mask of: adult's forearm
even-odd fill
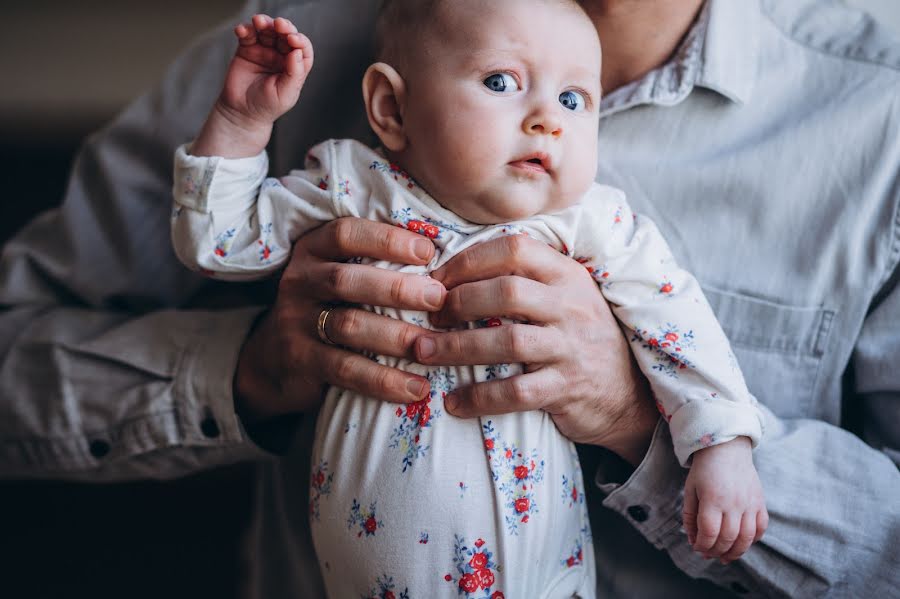
[[[68,307],[21,307],[4,311],[0,321],[0,478],[56,478],[97,481],[142,478],[172,478],[230,463],[267,455],[248,440],[235,412],[231,384],[237,354],[258,308],[226,311],[158,311],[144,316]]]
[[[840,428],[813,420],[780,421],[767,411],[766,439],[753,454],[766,494],[771,523],[765,536],[740,560],[728,566],[703,558],[691,550],[681,526],[682,490],[685,471],[677,465],[667,428],[661,424],[645,460],[624,484],[601,485],[601,490],[608,494],[603,505],[623,515],[651,544],[668,552],[674,563],[690,577],[708,579],[727,589],[746,589],[753,596],[793,597],[822,596],[889,596],[896,587],[896,573],[900,558],[896,540],[900,534],[900,503],[890,499],[900,497],[900,474],[889,458]]]

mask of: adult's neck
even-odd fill
[[[601,81],[605,94],[640,78],[667,61],[675,51],[695,20],[705,0],[586,0],[582,5],[598,29],[603,52]]]

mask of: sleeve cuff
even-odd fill
[[[255,190],[259,189],[268,173],[268,157],[265,150],[252,157],[231,159],[215,156],[198,157],[190,154],[190,144],[185,144],[176,149],[173,188],[173,195],[177,204],[202,213],[209,213],[209,197],[215,197],[216,210],[240,210],[255,200]]]
[[[599,490],[606,495],[602,505],[619,513],[634,525],[637,530],[659,549],[669,545],[666,539],[681,532],[682,493],[687,471],[680,466],[673,450],[673,445],[668,426],[661,419],[656,428],[649,448],[643,460],[624,483],[612,482],[616,479],[609,466],[605,463],[598,468],[595,478],[595,483]]]

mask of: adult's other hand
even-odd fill
[[[344,218],[330,222],[297,239],[290,262],[282,275],[274,305],[257,323],[241,349],[234,381],[237,408],[250,419],[261,420],[278,415],[310,411],[322,402],[326,385],[334,385],[387,401],[408,403],[422,399],[429,390],[427,379],[376,363],[358,352],[367,351],[383,355],[412,358],[413,342],[425,329],[352,306],[362,304],[431,311],[440,309],[447,295],[443,285],[426,277],[401,273],[346,261],[359,256],[405,264],[426,265],[434,253],[434,246],[428,239],[397,227],[357,218]],[[334,305],[326,321],[326,334],[335,345],[326,344],[317,336],[317,322],[322,310]]]
[[[431,320],[442,327],[500,315],[529,323],[418,336],[414,344],[417,362],[432,365],[466,365],[524,362],[525,374],[476,384],[453,391],[444,402],[449,412],[462,418],[538,409],[549,412],[562,433],[576,442],[603,446],[635,465],[644,457],[659,416],[649,396],[649,386],[638,368],[620,328],[592,278],[580,264],[540,242],[524,236],[509,236],[471,247],[434,272],[432,276],[449,290],[444,306]]]

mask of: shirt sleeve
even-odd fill
[[[685,471],[678,466],[667,426],[659,425],[643,462],[620,484],[601,466],[594,481],[605,496],[602,505],[622,515],[648,542],[667,552],[676,566],[693,578],[709,579],[722,587],[750,597],[882,597],[896,594],[900,561],[900,427],[900,373],[895,364],[900,347],[900,251],[885,278],[886,282],[861,328],[852,360],[853,386],[846,388],[844,420],[857,434],[825,422],[809,419],[780,419],[762,405],[767,437],[754,453],[754,462],[765,490],[770,522],[766,535],[739,560],[727,567],[693,553],[682,527],[681,516]],[[895,233],[895,247],[900,248],[900,231]]]
[[[191,156],[187,145],[181,146],[175,153],[174,185],[173,190],[174,206],[171,218],[171,236],[175,251],[181,261],[191,269],[224,280],[241,281],[262,278],[283,267],[290,258],[292,243],[305,232],[339,216],[358,216],[359,212],[351,203],[350,180],[340,178],[334,165],[339,159],[334,142],[324,142],[309,151],[304,170],[295,170],[283,178],[267,178],[268,160],[265,152],[253,157],[238,159]]]
[[[582,204],[574,238],[573,256],[591,272],[625,331],[639,366],[649,380],[659,410],[669,424],[678,461],[687,466],[694,451],[731,440],[738,436],[748,436],[755,448],[763,434],[763,421],[756,401],[748,390],[728,341],[695,278],[677,265],[668,245],[653,222],[631,211],[621,190],[596,185]]]
[[[219,287],[188,271],[175,258],[168,242],[171,201],[171,159],[173,150],[196,133],[218,90],[234,44],[230,23],[202,39],[175,62],[160,85],[126,109],[111,125],[89,139],[78,154],[62,206],[39,216],[3,246],[0,264],[0,477],[117,480],[140,478],[171,478],[233,462],[261,459],[267,454],[250,442],[235,411],[231,382],[239,349],[265,298],[243,285]],[[220,310],[194,309],[206,304],[201,296],[213,297]],[[257,11],[252,2],[245,8],[245,16]]]

